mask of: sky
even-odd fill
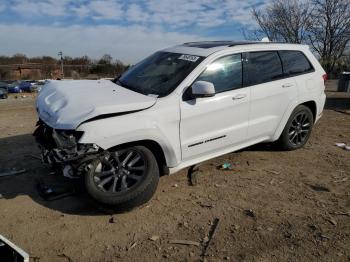
[[[263,7],[269,0],[110,0],[0,0],[0,55],[12,55],[16,53],[23,53],[30,57],[43,55],[56,56],[59,51],[68,56],[80,56],[87,55],[93,58],[99,58],[104,54],[108,54],[126,63],[134,63],[158,50],[184,42],[206,40],[243,40],[242,30],[248,30],[257,26],[251,16],[251,7]]]

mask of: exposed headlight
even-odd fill
[[[82,131],[68,130],[53,130],[53,131],[52,135],[55,141],[58,148],[72,148],[76,147],[79,140],[82,137],[83,133]]]

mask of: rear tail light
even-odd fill
[[[328,78],[327,74],[324,74],[322,77],[325,83],[328,79]]]

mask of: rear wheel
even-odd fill
[[[114,206],[121,209],[128,209],[142,204],[148,201],[153,195],[157,187],[159,179],[159,171],[156,159],[151,151],[147,148],[143,146],[135,146],[117,150],[109,153],[92,162],[90,169],[85,178],[86,189],[90,196],[101,203]]]
[[[311,110],[307,107],[303,105],[299,105],[292,113],[280,137],[279,142],[280,146],[285,150],[294,150],[302,147],[308,140],[310,136],[312,130],[313,124],[314,119]]]

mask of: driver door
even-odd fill
[[[207,67],[195,81],[207,81],[213,83],[215,88],[216,93],[214,97],[196,98],[186,98],[186,95],[180,105],[181,112],[180,134],[182,153],[182,160],[188,160],[223,150],[245,142],[247,135],[249,116],[250,88],[242,88],[242,63],[241,54],[234,54],[219,58],[207,66]]]

